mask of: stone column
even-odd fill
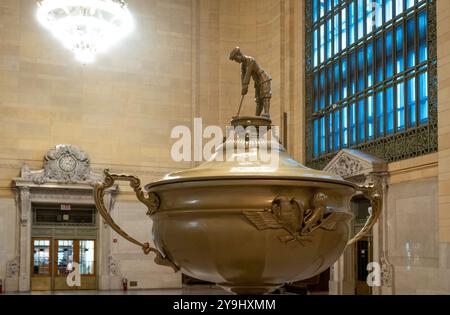
[[[30,259],[31,253],[31,212],[30,191],[30,187],[21,187],[20,190],[20,256],[19,263],[20,261],[19,274],[19,292],[25,292],[30,291],[30,269],[31,263]]]

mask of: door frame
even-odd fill
[[[37,291],[53,291],[53,266],[54,262],[53,255],[53,238],[51,237],[32,237],[31,240],[31,246],[30,273],[30,286],[32,290],[32,282],[33,278],[50,278],[50,288],[47,290],[34,290]],[[49,240],[49,274],[48,276],[40,275],[35,275],[34,272],[34,247],[35,249],[34,241],[36,240]]]

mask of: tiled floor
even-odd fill
[[[130,290],[126,291],[118,290],[104,290],[100,291],[96,290],[85,290],[63,291],[38,291],[18,293],[9,293],[7,294],[22,295],[230,295],[230,293],[216,287],[202,286],[194,286],[178,289],[161,289],[139,290]],[[313,295],[322,294],[328,294],[328,292],[314,292]],[[288,294],[290,295],[295,293],[286,292],[282,294]]]

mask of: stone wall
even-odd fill
[[[136,26],[135,31],[105,54],[99,55],[95,63],[83,66],[74,59],[72,54],[36,22],[36,5],[34,1],[0,0],[0,273],[0,279],[4,279],[7,261],[13,258],[17,243],[17,214],[10,181],[19,175],[21,166],[26,162],[33,169],[41,169],[44,152],[57,144],[64,143],[77,145],[89,155],[94,172],[100,172],[108,166],[112,171],[137,175],[145,183],[159,178],[168,172],[193,166],[196,163],[180,163],[172,161],[169,150],[176,139],[170,139],[170,130],[177,125],[191,126],[194,117],[202,117],[204,127],[211,124],[224,126],[236,112],[240,97],[240,66],[227,58],[233,46],[240,45],[245,53],[254,56],[273,78],[273,93],[271,113],[276,124],[280,124],[283,112],[287,112],[289,120],[289,150],[299,160],[303,159],[302,104],[303,32],[303,1],[291,0],[129,0]],[[118,243],[113,245],[112,250],[124,275],[134,281],[141,274],[146,274],[138,284],[139,288],[180,286],[180,276],[171,275],[152,262],[152,257],[144,257],[138,248],[133,248],[118,236]],[[144,215],[131,190],[123,184],[114,212],[118,223],[143,241],[150,238],[151,222],[139,221]],[[253,90],[251,85],[243,107],[243,114],[254,113]],[[119,288],[118,282],[111,287]]]
[[[437,45],[438,79],[438,135],[439,157],[439,235],[440,241],[450,243],[450,148],[450,1],[437,0]]]

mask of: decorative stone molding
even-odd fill
[[[111,254],[109,257],[108,255],[108,265],[109,275],[114,276],[118,276],[120,275],[118,262],[116,260]]]
[[[19,199],[20,201],[20,222],[22,227],[26,227],[28,223],[30,215],[30,207],[29,203],[30,195],[30,188],[26,186],[22,187],[21,186]]]
[[[31,170],[26,164],[21,167],[21,176],[12,180],[12,188],[15,198],[17,210],[19,214],[19,227],[18,227],[20,242],[16,251],[18,258],[8,263],[7,273],[18,280],[17,290],[25,292],[30,290],[31,265],[32,257],[31,251],[32,221],[32,203],[36,202],[57,204],[61,203],[94,204],[93,191],[93,185],[104,177],[92,172],[88,156],[79,148],[73,145],[62,144],[56,146],[47,152],[43,159],[43,168],[39,170]],[[98,274],[109,273],[117,273],[117,263],[112,261],[108,264],[99,265]],[[105,191],[105,198],[109,198],[109,205],[114,207],[114,196],[119,186],[116,185]],[[111,241],[109,236],[101,239],[108,248]],[[103,252],[98,261],[107,261],[108,254]]]
[[[91,172],[90,161],[87,155],[79,148],[77,146],[65,144],[59,144],[47,152],[44,157],[44,168],[40,170],[32,171],[27,164],[24,164],[21,170],[21,178],[27,180],[31,180],[33,183],[42,185],[50,181],[61,183],[97,182],[102,178],[101,176]]]
[[[92,191],[88,190],[78,190],[74,189],[68,190],[63,190],[54,188],[50,188],[42,189],[37,188],[33,190],[32,201],[46,201],[59,202],[63,201],[67,202],[74,201],[80,201],[93,202]]]
[[[328,164],[323,170],[340,176],[347,180],[359,185],[363,185],[372,184],[376,186],[377,191],[383,192],[383,198],[386,198],[387,192],[387,180],[388,172],[387,163],[383,160],[360,151],[352,149],[342,149]],[[354,290],[356,275],[345,271],[348,267],[352,267],[354,262],[352,257],[354,254],[353,249],[350,247],[346,255],[344,254],[333,267],[333,271],[330,283],[330,294],[352,294]],[[382,286],[388,287],[392,287],[394,275],[394,270],[388,259],[385,238],[383,231],[383,227],[386,223],[385,218],[382,213],[377,224],[373,228],[373,237],[374,255],[375,260],[380,262],[381,268]],[[385,199],[382,206],[385,212]],[[374,294],[379,291],[373,290]]]
[[[392,280],[393,266],[387,260],[384,254],[383,253],[380,257],[381,269],[381,285],[384,286],[388,287],[392,287]]]
[[[340,157],[339,158],[330,170],[330,172],[334,173],[341,176],[342,177],[350,177],[360,173],[363,169],[363,166],[361,162],[350,157],[345,155],[344,155]]]
[[[324,171],[330,172],[338,175],[344,178],[349,178],[353,177],[364,176],[363,177],[375,172],[387,172],[387,163],[380,159],[375,157],[356,150],[350,149],[343,149],[336,155],[324,169]]]
[[[6,277],[9,278],[15,278],[19,276],[19,266],[20,268],[19,261],[19,257],[15,257],[14,259],[10,260],[7,262],[6,271]]]

